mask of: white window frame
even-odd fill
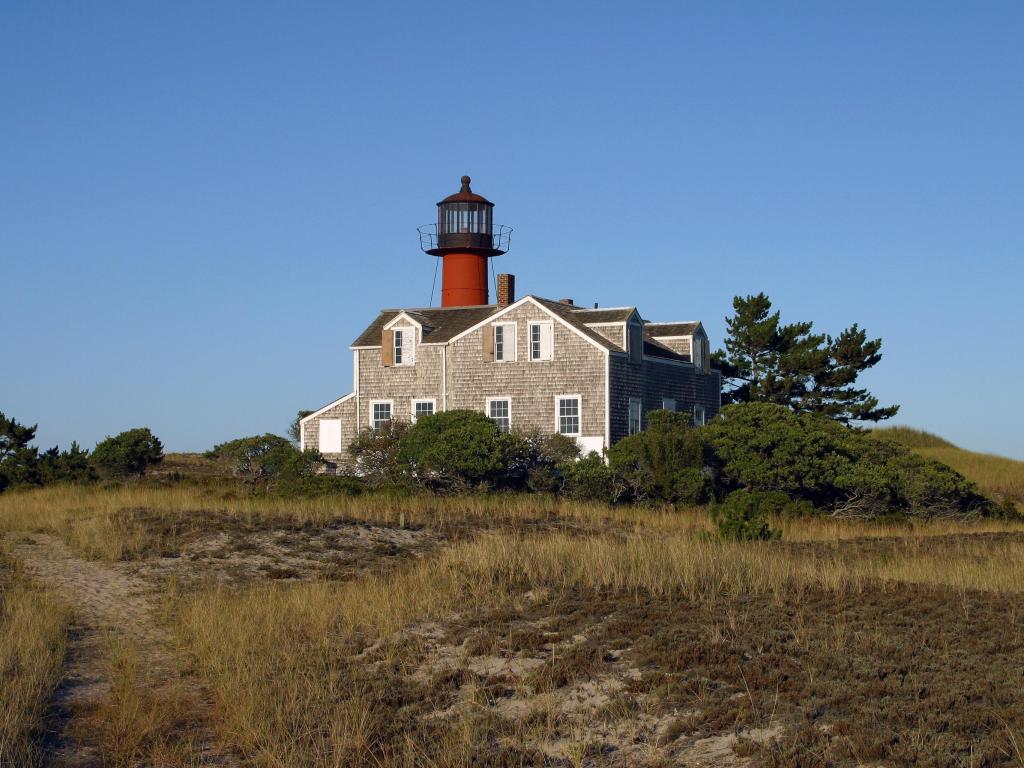
[[[412,423],[416,423],[417,419],[416,407],[418,404],[429,403],[432,409],[430,416],[437,412],[436,405],[436,399],[432,398],[418,398],[412,400],[410,406],[410,416]]]
[[[395,417],[394,404],[393,400],[371,400],[369,404],[369,412],[368,423],[371,429],[376,432],[379,428],[376,423],[375,414],[375,406],[380,405],[388,405],[390,415],[388,421],[393,421]]]
[[[491,414],[491,404],[497,402],[505,402],[507,409],[508,429],[503,431],[511,432],[512,424],[512,418],[511,397],[493,397],[485,399],[485,410],[484,412],[488,419],[494,421],[494,417]]]
[[[494,358],[494,362],[515,362],[517,359],[517,323],[513,321],[511,322],[496,322],[492,324],[493,328]],[[498,357],[498,329],[501,328],[502,340],[502,356]],[[511,329],[510,338],[505,338],[509,336],[508,329]]]
[[[555,404],[555,432],[561,434],[571,437],[578,437],[582,436],[583,419],[582,398],[580,394],[562,394],[555,396],[554,400]],[[578,432],[561,432],[561,400],[575,399],[577,402],[577,410]]]
[[[331,418],[329,419],[322,419],[318,420],[318,451],[322,454],[338,454],[343,452],[342,420],[338,418]],[[325,450],[324,441],[324,425],[327,423],[337,424],[337,442],[336,446],[328,446]]]
[[[695,426],[702,426],[706,424],[706,411],[705,406],[696,403],[693,407],[693,422]]]
[[[627,435],[631,435],[639,433],[642,429],[642,424],[643,404],[641,398],[630,397],[628,400],[627,425]],[[633,429],[634,423],[633,415],[635,406],[636,418],[635,422],[636,426],[635,430]]]
[[[528,325],[528,358],[530,362],[545,362],[553,360],[554,354],[554,325],[553,321],[530,321]],[[535,358],[533,353],[534,349],[533,330],[536,327],[542,328],[539,340],[539,356]],[[545,358],[544,353],[543,340],[544,328],[546,326],[549,340],[548,354]]]
[[[662,409],[667,411],[676,412],[677,410],[677,403],[676,399],[663,397],[662,400]]]

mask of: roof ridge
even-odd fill
[[[500,306],[496,304],[488,304],[486,305],[474,305],[443,307],[406,307],[384,308],[380,309],[379,312],[424,312],[469,310],[492,309],[496,309]]]

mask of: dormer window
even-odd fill
[[[396,366],[409,366],[415,364],[415,330],[412,328],[396,328],[393,332],[393,364]]]
[[[628,326],[628,353],[630,362],[639,363],[642,361],[643,349],[643,327],[638,323],[631,322]]]

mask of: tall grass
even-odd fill
[[[380,703],[411,696],[387,686],[395,670],[415,666],[416,656],[401,641],[416,641],[416,627],[457,614],[478,616],[492,608],[525,602],[528,595],[582,592],[599,601],[602,595],[644,594],[705,603],[754,594],[777,601],[803,589],[858,593],[870,583],[914,583],[964,592],[976,589],[1008,594],[1024,592],[1024,542],[981,538],[951,542],[925,536],[850,556],[830,547],[774,544],[732,544],[685,534],[580,537],[559,533],[526,536],[496,531],[462,542],[400,571],[344,584],[317,583],[289,587],[260,586],[240,591],[222,589],[185,599],[181,612],[182,639],[212,689],[219,732],[259,765],[392,765],[444,763],[438,755],[407,761],[392,723],[396,712]],[[483,726],[462,721],[441,726],[431,737],[445,744],[463,737],[480,749],[486,733],[472,730]],[[402,727],[422,727],[411,721]],[[393,684],[408,685],[407,677]]]
[[[69,613],[52,594],[32,587],[26,579],[15,571],[12,562],[0,558],[0,768],[21,768],[39,765],[41,761],[39,746],[47,703],[60,677],[66,647]]]

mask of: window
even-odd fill
[[[391,421],[392,417],[392,401],[373,401],[371,404],[370,421],[372,429],[376,432],[385,424]]]
[[[676,411],[676,400],[669,398],[662,398],[662,409],[669,411]]]
[[[699,368],[703,368],[704,362],[704,340],[699,336],[693,336],[691,340],[691,357],[695,366]]]
[[[488,417],[497,424],[500,430],[504,432],[509,432],[511,427],[510,418],[510,399],[488,399],[486,402],[486,412]]]
[[[629,398],[628,425],[628,434],[632,435],[641,432],[641,419],[642,401],[637,398]]]
[[[642,326],[636,323],[630,323],[628,326],[628,352],[630,361],[634,363],[640,363],[642,360],[643,344],[643,330]]]
[[[516,327],[515,323],[504,323],[494,325],[494,361],[514,361],[516,358]]]
[[[423,399],[419,400],[414,400],[412,404],[412,420],[414,424],[420,417],[433,415],[435,407],[435,400],[431,399]]]
[[[530,331],[530,344],[529,348],[531,361],[547,361],[552,359],[552,347],[553,327],[551,322],[536,322],[529,325]]]
[[[560,396],[556,398],[557,430],[561,434],[573,436],[581,435],[580,396],[573,396]]]
[[[702,405],[694,405],[693,410],[693,421],[695,426],[702,426],[706,423],[705,412],[705,407]]]
[[[415,330],[411,328],[397,328],[393,330],[394,338],[394,349],[393,362],[394,366],[413,365],[415,362]]]
[[[319,452],[325,454],[334,454],[342,452],[342,446],[341,423],[340,419],[321,419],[319,422]]]

